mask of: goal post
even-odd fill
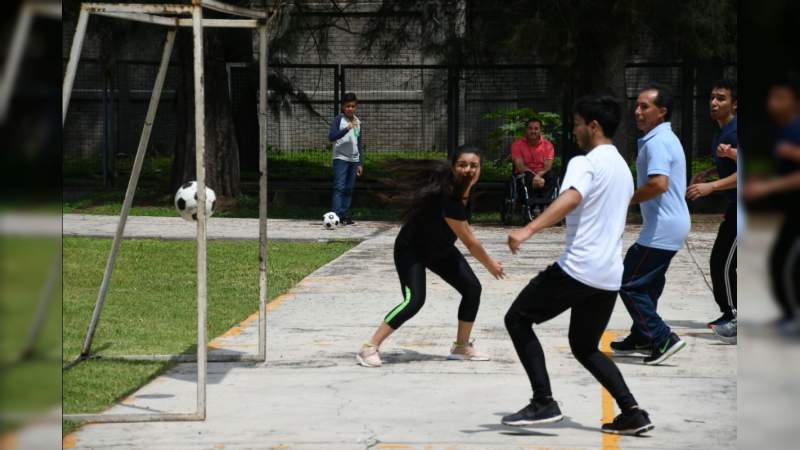
[[[64,414],[64,420],[99,422],[199,421],[206,418],[207,362],[232,362],[243,361],[264,362],[266,358],[266,307],[268,294],[267,207],[267,151],[266,136],[267,112],[267,12],[236,6],[213,0],[193,0],[192,5],[156,4],[126,4],[82,3],[64,77],[62,100],[62,127],[65,121],[89,18],[93,15],[146,23],[167,28],[164,48],[152,92],[116,231],[91,319],[79,358],[73,363],[96,358],[151,361],[159,360],[197,363],[197,398],[195,411],[191,413],[93,414]],[[197,184],[198,212],[196,231],[197,253],[197,355],[180,354],[103,356],[91,353],[92,342],[100,319],[144,160],[171,56],[177,31],[182,27],[191,27],[193,38],[193,81],[195,109],[196,175]],[[258,101],[259,145],[259,292],[258,349],[256,354],[208,354],[207,321],[207,229],[205,194],[205,121],[203,70],[203,30],[208,27],[245,28],[257,30],[259,38],[259,97]],[[203,19],[203,8],[247,19]]]

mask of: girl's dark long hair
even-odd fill
[[[479,148],[474,145],[466,144],[457,148],[450,160],[410,159],[394,159],[387,162],[384,168],[393,175],[378,180],[393,192],[381,192],[376,195],[386,203],[405,205],[407,208],[402,215],[403,222],[408,222],[421,212],[438,205],[443,194],[458,199],[462,198],[471,180],[454,176],[453,167],[461,154],[475,154],[481,157]]]

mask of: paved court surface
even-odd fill
[[[268,358],[266,363],[209,363],[208,416],[204,423],[89,424],[65,439],[65,448],[192,448],[407,449],[511,449],[719,449],[734,448],[737,435],[737,347],[719,343],[704,324],[719,315],[707,283],[709,254],[716,230],[692,231],[688,245],[673,260],[660,306],[661,313],[690,346],[659,367],[644,366],[638,358],[615,358],[631,389],[657,427],[649,437],[611,437],[598,431],[603,419],[615,415],[613,401],[571,355],[567,340],[568,314],[536,328],[544,346],[555,396],[567,418],[560,423],[528,429],[510,429],[499,424],[500,417],[525,406],[531,391],[503,325],[503,315],[514,298],[531,277],[557,258],[564,241],[563,228],[552,228],[524,244],[521,252],[513,257],[504,245],[507,230],[497,227],[476,227],[477,234],[492,254],[503,262],[510,277],[497,282],[473,258],[468,257],[483,285],[482,304],[473,335],[480,350],[494,356],[491,362],[457,362],[445,360],[455,333],[458,294],[434,275],[429,275],[427,303],[421,312],[389,339],[382,348],[385,365],[380,368],[363,368],[354,363],[353,353],[367,340],[386,312],[402,300],[391,256],[396,227],[381,223],[364,223],[330,233],[311,223],[276,221],[270,228],[272,236],[328,240],[337,235],[365,239],[359,245],[307,277],[291,291],[271,304],[268,316]],[[136,392],[109,412],[165,411],[184,412],[194,410],[195,365],[181,364]],[[225,351],[254,352],[256,345],[256,322],[248,322],[239,332],[213,342]],[[115,221],[106,218],[94,222],[86,216],[64,216],[64,234],[91,234]],[[619,301],[602,344],[624,335],[631,322]],[[213,219],[208,227],[226,236],[250,236],[256,223],[244,224],[239,232],[226,233],[223,219]],[[625,233],[625,248],[634,242],[639,228],[632,225]],[[132,218],[133,223],[152,224],[152,219]],[[134,225],[128,228],[132,236],[142,236]],[[169,233],[154,225],[162,238]]]

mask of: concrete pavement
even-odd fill
[[[495,281],[473,258],[467,256],[483,285],[482,303],[473,335],[476,347],[494,357],[490,362],[458,362],[445,360],[454,336],[459,294],[429,272],[427,303],[421,311],[383,345],[384,367],[378,368],[357,367],[352,355],[401,297],[391,255],[396,226],[364,223],[332,232],[288,221],[270,228],[273,236],[310,238],[361,233],[362,243],[312,274],[271,304],[268,316],[268,361],[263,364],[209,363],[208,418],[200,423],[89,424],[64,440],[67,448],[213,448],[386,449],[424,448],[677,449],[733,449],[737,434],[737,348],[716,341],[704,324],[719,314],[703,275],[708,275],[708,258],[715,231],[692,231],[688,245],[673,260],[659,309],[677,333],[690,345],[660,367],[643,366],[638,358],[615,358],[638,402],[649,411],[656,428],[647,438],[615,437],[599,433],[599,425],[616,413],[613,401],[571,355],[567,341],[568,314],[536,328],[545,350],[555,396],[567,418],[560,423],[529,429],[509,429],[499,424],[500,417],[524,406],[530,396],[530,388],[503,325],[503,315],[518,292],[540,270],[555,260],[563,247],[563,228],[551,228],[523,245],[522,251],[513,257],[504,246],[507,230],[497,227],[475,227],[490,253],[504,262],[509,278]],[[108,412],[164,411],[186,412],[194,410],[195,364],[181,364],[136,392]],[[229,351],[254,351],[257,331],[253,321],[240,331],[214,341],[214,346]],[[624,335],[631,322],[623,306],[618,302],[603,344]],[[77,222],[86,230],[90,219],[64,216],[65,234]],[[639,227],[632,226],[625,231],[625,249],[636,239]],[[133,223],[153,219],[131,218]]]
[[[386,222],[360,222],[352,226],[341,227],[335,230],[327,230],[322,225],[322,221],[279,219],[268,219],[266,228],[270,240],[326,241],[331,240],[363,240],[381,231],[389,229],[392,225]],[[124,236],[130,238],[183,239],[190,240],[196,237],[195,225],[178,217],[158,217],[130,216],[126,224]],[[66,214],[63,217],[63,236],[114,237],[119,220],[118,216]],[[258,219],[228,218],[211,217],[207,223],[207,239],[259,239]],[[13,224],[6,227],[14,229]]]

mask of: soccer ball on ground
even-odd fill
[[[333,212],[329,212],[323,215],[323,223],[325,228],[330,230],[336,228],[340,224],[340,220],[337,214]]]
[[[190,221],[197,221],[197,212],[198,208],[197,197],[197,185],[196,181],[191,181],[182,185],[175,194],[174,202],[176,209],[183,219]],[[206,218],[210,217],[214,211],[216,200],[216,196],[213,190],[206,186]]]

